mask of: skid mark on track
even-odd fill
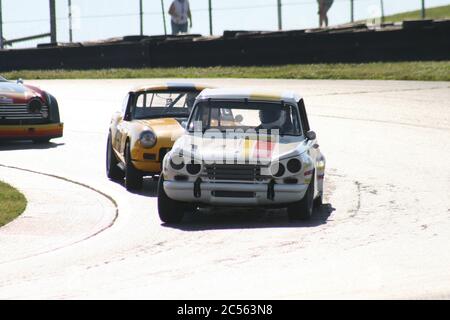
[[[450,128],[442,127],[436,127],[416,124],[403,122],[390,121],[386,120],[369,119],[339,116],[320,114],[315,114],[317,113],[310,112],[311,116],[322,118],[326,118],[342,120],[360,121],[372,123],[377,123],[393,125],[398,126],[403,126],[417,128],[435,130],[448,132]]]
[[[422,91],[435,90],[446,89],[450,88],[450,86],[434,86],[436,87],[420,88],[408,88],[400,89],[378,90],[367,90],[363,91],[341,92],[334,92],[322,94],[318,94],[312,95],[311,96],[317,97],[326,96],[347,95],[369,94],[374,93],[392,93],[403,92]]]

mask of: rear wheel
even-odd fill
[[[134,191],[141,190],[143,185],[143,176],[141,172],[134,167],[132,163],[131,152],[129,143],[127,143],[125,151],[125,162],[126,160],[125,169],[125,185],[126,189],[130,191]]]
[[[106,169],[107,177],[112,180],[115,181],[119,181],[123,179],[124,177],[124,173],[118,166],[118,161],[115,155],[114,156],[114,152],[112,144],[112,139],[111,132],[108,136],[107,146],[106,159]]]
[[[309,186],[303,199],[300,201],[293,204],[288,207],[288,213],[290,221],[301,220],[306,221],[312,218],[314,207],[314,180],[313,178]]]
[[[188,205],[182,202],[176,201],[169,198],[166,193],[164,189],[164,179],[162,174],[159,179],[158,186],[158,210],[160,219],[165,223],[170,224],[177,224],[181,223]]]

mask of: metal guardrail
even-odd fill
[[[54,43],[57,42],[57,21],[62,19],[67,20],[69,33],[69,41],[73,42],[73,28],[72,1],[67,0],[68,12],[68,17],[57,17],[56,14],[55,0],[48,0],[50,14],[49,23],[50,33],[49,31],[50,42]],[[135,15],[139,20],[139,34],[144,35],[144,21],[146,15],[161,15],[164,28],[164,34],[167,34],[167,25],[166,21],[167,9],[167,4],[172,0],[161,0],[161,10],[158,9],[159,3],[151,2],[155,11],[149,12],[145,12],[144,4],[144,0],[133,0],[138,1],[139,7],[139,12]],[[274,8],[277,12],[276,16],[278,21],[278,30],[283,30],[283,10],[288,6],[308,4],[316,4],[317,0],[271,0],[274,2],[269,6]],[[207,11],[209,22],[209,34],[213,36],[213,17],[215,12],[236,9],[235,7],[216,7],[215,4],[221,4],[224,2],[211,0],[203,0],[206,8],[198,8],[193,10],[194,14],[196,11]],[[3,41],[3,24],[5,23],[2,18],[2,0],[0,0],[0,49],[9,44],[18,42],[13,40],[7,41]],[[355,3],[367,0],[335,0],[335,2],[346,2],[349,4],[350,16],[350,21],[355,22]],[[420,6],[422,20],[426,18],[426,9],[425,0],[416,0],[418,7]],[[381,11],[381,21],[384,22],[384,4],[389,1],[384,0],[378,0]],[[113,17],[114,15],[96,15],[95,18],[100,19],[103,17]],[[263,6],[267,7],[267,4],[263,5],[254,5],[255,9]],[[91,18],[87,16],[85,17],[78,17],[78,19]],[[246,5],[242,8],[252,6]]]

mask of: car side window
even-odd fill
[[[298,103],[300,114],[301,122],[303,130],[303,134],[305,134],[310,131],[310,128],[305,106],[304,101],[302,98]]]

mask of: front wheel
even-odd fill
[[[160,219],[165,223],[170,224],[179,224],[182,220],[187,206],[183,203],[169,198],[166,193],[164,189],[164,179],[162,174],[159,179],[158,186],[158,210]]]
[[[310,184],[302,200],[293,204],[288,207],[288,216],[291,221],[300,220],[307,221],[305,220],[310,220],[313,214],[314,206],[314,178]]]
[[[114,156],[114,152],[112,144],[112,137],[111,132],[108,136],[107,146],[106,159],[106,173],[108,178],[114,181],[119,181],[123,179],[124,177],[124,173],[118,166],[118,161],[115,155]]]
[[[143,176],[141,172],[134,167],[132,163],[131,152],[129,142],[126,146],[125,157],[126,164],[125,165],[125,186],[128,191],[134,191],[141,190],[143,185]]]

